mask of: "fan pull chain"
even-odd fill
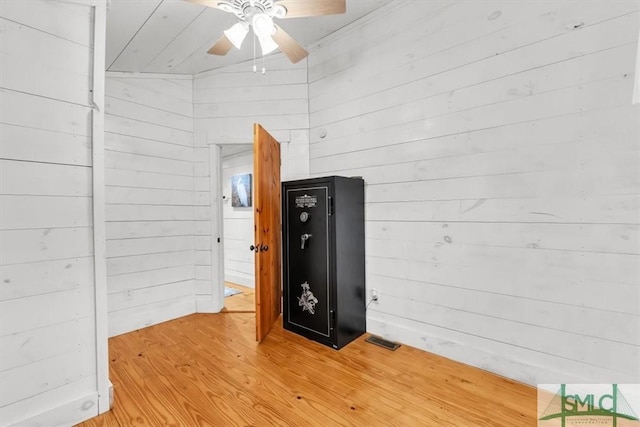
[[[253,72],[255,73],[257,72],[256,59],[256,36],[254,32],[253,43]]]

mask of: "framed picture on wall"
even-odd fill
[[[252,178],[250,173],[248,174],[241,174],[232,176],[231,181],[231,189],[232,207],[252,207]]]

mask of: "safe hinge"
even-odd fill
[[[335,310],[330,310],[330,317],[329,315],[330,321],[330,331],[332,331],[334,330],[335,320],[336,315]]]
[[[334,209],[333,197],[332,196],[328,196],[328,215],[333,215]]]

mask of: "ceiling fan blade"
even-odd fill
[[[292,63],[296,63],[308,56],[308,52],[294,39],[279,26],[275,25],[277,31],[271,36],[280,49],[289,59]]]
[[[215,55],[222,55],[220,56],[226,55],[233,46],[232,42],[228,39],[226,35],[222,34],[224,35],[209,49],[207,53]]]
[[[346,0],[281,0],[276,3],[283,6],[288,10],[284,18],[293,18],[315,16],[326,15],[341,14],[346,12]]]

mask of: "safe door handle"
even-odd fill
[[[309,240],[312,236],[312,234],[311,234],[306,233],[301,235],[301,249],[304,251],[307,240]]]

